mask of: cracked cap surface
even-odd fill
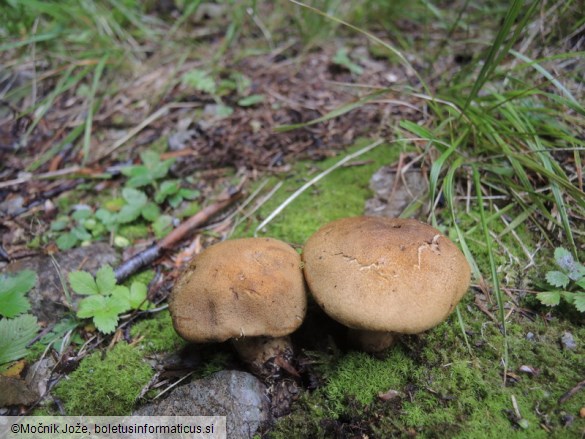
[[[306,313],[306,295],[299,254],[286,243],[270,238],[246,238],[226,241],[211,246],[195,257],[177,281],[170,296],[169,307],[175,329],[180,336],[191,342],[219,342],[244,336],[267,336],[276,337],[288,335],[300,326]]]
[[[316,301],[328,315],[350,328],[373,331],[394,332],[415,334],[430,329],[446,319],[469,288],[471,270],[464,256],[455,244],[434,228],[417,220],[376,217],[352,217],[334,221],[325,225],[309,238],[303,250],[304,274],[310,290]]]

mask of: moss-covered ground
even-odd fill
[[[543,277],[542,270],[526,269],[526,248],[533,250],[537,241],[532,231],[517,226],[514,234],[507,232],[505,223],[494,217],[489,225],[500,244],[495,254],[504,288],[508,288],[506,338],[498,320],[492,297],[483,296],[481,288],[473,288],[459,306],[460,321],[455,313],[443,324],[423,335],[404,337],[399,344],[379,358],[346,349],[338,327],[317,311],[311,311],[296,340],[299,353],[309,360],[309,368],[320,384],[311,390],[302,390],[300,399],[293,404],[291,414],[279,419],[267,436],[277,438],[314,437],[445,437],[475,438],[496,437],[524,438],[553,437],[583,437],[585,420],[579,418],[579,410],[585,403],[584,394],[577,394],[560,405],[559,398],[584,378],[585,372],[583,344],[585,333],[582,317],[563,307],[553,311],[538,305],[532,296],[520,297],[513,293],[516,287],[527,285]],[[174,332],[167,310],[158,315],[135,323],[130,332],[133,344],[120,343],[108,353],[97,352],[83,360],[78,369],[61,382],[54,392],[61,399],[68,414],[127,414],[136,404],[136,396],[155,373],[144,359],[154,354],[179,352],[185,345]],[[321,225],[336,218],[362,214],[365,200],[372,195],[367,185],[371,176],[380,166],[395,162],[404,147],[383,145],[358,158],[359,163],[337,169],[304,192],[259,232],[259,236],[272,236],[300,246]],[[284,177],[270,177],[264,194],[279,181],[283,182],[280,189],[234,232],[234,237],[252,236],[258,224],[308,180],[337,163],[343,157],[339,156],[320,162],[300,162]],[[489,273],[489,264],[475,212],[460,214],[458,224],[463,230],[480,273]],[[202,376],[226,366],[234,359],[222,349],[220,353],[206,355],[198,366]],[[567,330],[575,338],[577,349],[564,349],[559,340]],[[444,231],[454,237],[449,220],[438,215],[438,223]],[[550,255],[536,256],[544,271]],[[359,150],[363,143],[349,149],[346,154]],[[505,366],[505,342],[508,346],[508,357]]]

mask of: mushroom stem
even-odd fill
[[[243,362],[245,362],[255,374],[264,377],[268,377],[278,375],[282,368],[294,375],[298,373],[290,363],[293,356],[293,347],[289,336],[275,337],[258,336],[256,337],[242,337],[238,339],[233,339],[232,343]]]
[[[366,352],[373,353],[378,353],[386,349],[394,344],[398,338],[398,334],[394,332],[375,331],[356,329],[349,328],[348,333],[348,339],[351,344]]]

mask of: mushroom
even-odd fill
[[[299,254],[286,243],[272,238],[246,238],[226,241],[211,246],[195,257],[177,281],[170,296],[169,307],[175,329],[180,336],[188,341],[198,343],[220,342],[231,340],[242,359],[257,374],[266,377],[283,369],[295,371],[289,363],[292,356],[292,346],[288,336],[300,326],[306,313],[307,298]]]
[[[466,292],[470,283],[470,268],[464,256],[455,244],[434,228],[417,220],[363,216],[340,219],[327,224],[310,237],[305,245],[302,256],[305,278],[315,300],[329,316],[350,328],[349,340],[367,352],[380,352],[394,343],[397,334],[416,334],[432,328],[446,319]]]

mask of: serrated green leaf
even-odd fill
[[[576,282],[576,285],[585,290],[585,278],[583,278],[579,280]]]
[[[117,222],[122,224],[129,223],[137,219],[141,214],[142,208],[145,206],[140,205],[128,204],[123,207],[117,215]]]
[[[87,230],[80,226],[76,226],[71,230],[71,234],[73,234],[78,240],[83,241],[91,240],[91,235]]]
[[[67,250],[73,248],[79,241],[79,240],[74,233],[69,232],[61,235],[57,238],[56,243],[59,249],[62,250]]]
[[[178,193],[169,197],[167,201],[172,208],[176,208],[180,205],[183,200],[182,196]]]
[[[73,271],[75,272],[70,272],[68,276],[71,287],[75,293],[82,295],[92,295],[99,294],[99,290],[94,278],[90,273],[83,271]]]
[[[332,59],[333,63],[344,67],[354,74],[359,75],[363,74],[363,69],[357,64],[352,61],[349,57],[346,48],[340,48]]]
[[[144,218],[148,221],[154,222],[160,215],[160,209],[155,203],[149,202],[142,209],[141,213]]]
[[[546,273],[546,279],[549,284],[555,287],[560,288],[565,288],[569,284],[570,280],[568,276],[564,273],[559,271],[550,271]]]
[[[574,298],[574,293],[567,291],[563,291],[559,294],[561,294],[561,298],[565,300],[567,303],[572,304],[573,304]]]
[[[13,319],[4,319],[0,320],[0,364],[2,364],[17,360],[25,356],[27,351],[26,346],[35,338],[38,328],[36,317],[28,314],[24,314]]]
[[[96,313],[101,311],[106,308],[106,297],[98,294],[84,298],[78,303],[77,316],[80,318],[89,318],[93,317]]]
[[[148,305],[146,301],[147,295],[147,286],[140,282],[133,282],[130,288],[130,305],[132,309],[146,309]]]
[[[172,229],[172,218],[168,215],[161,215],[153,224],[153,229],[156,237],[161,238],[167,235]]]
[[[131,309],[130,290],[125,286],[117,286],[114,290],[112,294],[110,307],[114,305],[117,307],[116,309],[118,313],[122,313],[127,311]]]
[[[573,304],[578,311],[584,313],[585,313],[585,293],[575,293],[574,295],[574,299]]]
[[[96,282],[99,292],[103,295],[110,294],[113,290],[116,285],[116,279],[114,271],[111,266],[105,265],[100,268],[96,274]]]
[[[136,188],[145,186],[151,184],[154,180],[152,176],[148,170],[146,174],[132,177],[126,182],[126,186],[130,187],[131,188]]]
[[[69,219],[66,217],[65,218],[61,217],[51,223],[50,230],[53,231],[62,231],[66,229],[69,223]]]
[[[568,272],[573,271],[575,267],[575,261],[572,254],[569,251],[562,247],[557,247],[554,253],[554,257],[557,264],[563,271]]]
[[[197,199],[200,195],[200,191],[198,190],[194,190],[186,188],[182,188],[179,192],[179,195],[184,198],[188,200],[193,200]]]
[[[155,179],[160,179],[165,177],[168,173],[170,168],[174,162],[175,161],[174,159],[170,159],[160,162],[159,162],[153,167],[151,171],[154,180]]]
[[[81,209],[77,209],[72,215],[72,218],[77,221],[79,221],[84,220],[92,216],[92,211],[88,208],[79,208]]]
[[[561,295],[559,291],[553,291],[549,292],[542,292],[537,294],[537,297],[540,302],[544,305],[549,306],[556,306],[558,305],[560,301]]]
[[[118,314],[113,314],[106,312],[97,312],[95,316],[94,314],[93,320],[94,324],[98,330],[104,334],[108,334],[114,332],[117,326],[119,318]]]
[[[122,191],[122,195],[125,200],[130,205],[142,207],[147,203],[147,198],[144,192],[138,190],[133,188],[125,187]]]
[[[159,192],[165,195],[166,196],[171,195],[177,193],[180,189],[180,181],[178,180],[167,180],[163,182],[162,183],[160,187]]]
[[[30,270],[25,270],[13,275],[0,275],[0,315],[7,317],[14,317],[30,309],[30,303],[24,295],[34,287],[37,281],[37,274]]]
[[[109,227],[115,224],[116,218],[116,217],[113,213],[103,208],[101,208],[96,211],[96,218],[100,220],[106,227]]]
[[[160,155],[158,152],[150,150],[146,150],[142,152],[141,151],[140,156],[142,161],[145,166],[150,169],[154,168],[161,160],[160,159]]]
[[[585,268],[582,264],[578,263],[576,263],[573,269],[573,270],[568,273],[569,278],[574,281],[578,281],[584,278],[585,278]]]

